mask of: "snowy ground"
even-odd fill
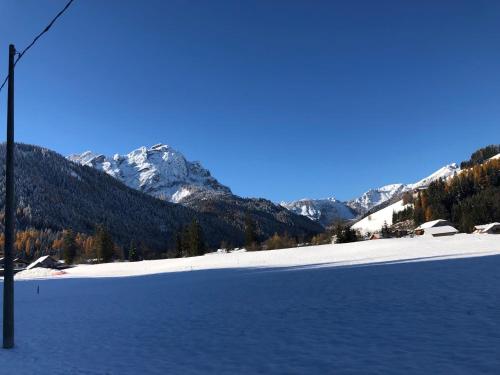
[[[81,265],[71,269],[65,270],[66,274],[61,276],[59,272],[36,269],[22,272],[16,275],[16,279],[31,279],[39,277],[109,277],[136,276],[170,272],[176,272],[202,270],[208,269],[294,267],[300,266],[309,267],[328,267],[383,262],[425,260],[500,254],[500,235],[473,235],[461,234],[456,236],[436,238],[423,237],[369,241],[345,244],[340,244],[255,252],[213,253],[198,257],[162,260],[146,261],[134,263],[112,263],[93,265]]]
[[[228,374],[264,373],[407,374],[496,374],[500,365],[500,235],[461,235],[449,238],[388,240],[266,252],[212,255],[190,259],[76,267],[67,275],[51,275],[47,279],[17,280],[16,285],[16,349],[0,352],[0,373],[27,374],[128,374],[205,373]],[[143,274],[139,277],[97,277],[102,276],[122,276]]]

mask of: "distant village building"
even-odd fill
[[[26,269],[43,268],[60,269],[65,267],[64,263],[58,261],[53,258],[49,255],[45,256],[43,256],[38,259],[34,262],[29,265]]]
[[[458,233],[458,230],[452,226],[438,226],[436,227],[432,227],[424,229],[422,234],[425,236],[439,237],[444,236],[449,236]]]
[[[436,220],[430,221],[422,224],[415,229],[415,234],[420,235],[429,235],[434,237],[454,235],[454,234],[459,233],[457,229],[453,227],[449,221],[442,219],[438,219]]]
[[[482,225],[478,225],[474,227],[474,233],[485,234],[500,234],[500,223],[496,222],[492,223]]]
[[[405,220],[394,224],[390,226],[390,232],[392,237],[394,237],[399,238],[407,236],[412,232],[413,232],[412,227],[413,229],[413,221],[414,220],[410,219],[409,220]]]
[[[430,229],[431,228],[448,226],[453,228],[451,223],[449,221],[442,219],[439,219],[431,221],[422,224],[418,227],[415,230],[415,234],[419,235],[423,235],[426,229]]]
[[[29,263],[19,258],[15,258],[13,261],[13,264],[14,270],[19,269],[24,269]],[[1,258],[0,259],[0,268],[4,269],[5,258],[3,257]]]
[[[15,258],[13,261],[14,265],[14,269],[25,269],[29,264],[29,262],[24,260],[20,258]]]
[[[30,263],[19,258],[15,258],[13,261],[13,269],[14,273],[24,270],[28,265]],[[5,259],[3,256],[1,259],[0,257],[0,276],[3,276]]]

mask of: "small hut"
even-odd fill
[[[431,221],[422,224],[418,227],[415,230],[415,234],[420,235],[424,234],[425,230],[430,228],[441,227],[447,226],[452,227],[452,225],[449,221],[442,219],[439,219]]]
[[[474,227],[474,233],[485,234],[500,234],[500,223],[496,222],[492,223],[482,225],[478,225]]]
[[[457,229],[452,226],[439,226],[435,227],[432,227],[424,229],[421,230],[423,231],[422,235],[435,237],[448,236],[454,235],[459,232],[458,231]]]
[[[58,261],[53,258],[49,255],[46,255],[41,257],[29,265],[26,269],[41,268],[46,268],[57,269],[64,268],[64,263]]]

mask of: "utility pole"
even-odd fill
[[[14,291],[13,268],[13,247],[15,239],[14,228],[15,230],[15,207],[14,184],[14,66],[15,64],[14,60],[16,52],[14,45],[10,44],[9,49],[8,86],[7,113],[7,133],[6,156],[6,186],[5,209],[5,235],[4,260],[3,325],[3,348],[8,349],[14,347]]]

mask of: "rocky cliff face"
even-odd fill
[[[89,151],[79,154],[70,155],[68,159],[76,163],[93,167],[110,175],[130,187],[161,199],[176,203],[180,202],[192,193],[202,191],[232,193],[229,188],[221,184],[198,162],[190,162],[179,152],[166,145],[158,144],[149,148],[141,147],[125,155],[115,154],[112,158]]]

